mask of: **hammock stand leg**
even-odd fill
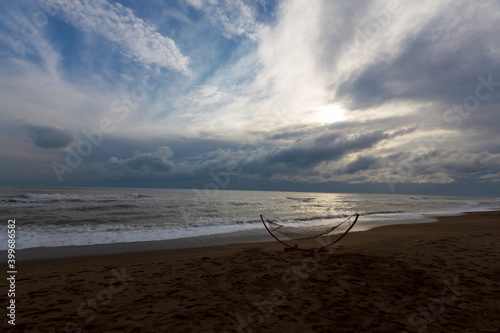
[[[267,226],[265,222],[262,214],[260,214],[260,217],[263,224],[266,229],[271,235],[272,237],[282,244],[285,245],[284,252],[287,252],[295,250],[308,251],[312,252],[316,254],[320,252],[330,246],[336,243],[342,239],[353,227],[356,223],[359,217],[359,214],[355,214],[356,216],[355,220],[350,224],[350,226],[345,232],[332,242],[326,245],[319,247],[310,249],[306,249],[300,248],[296,245],[292,246],[282,241],[275,236]]]
[[[298,249],[298,245],[296,243],[294,247],[286,247],[284,248],[284,252],[287,252],[292,251],[296,249]]]

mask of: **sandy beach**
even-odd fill
[[[295,251],[285,253],[282,246],[274,241],[187,249],[152,251],[29,261],[19,261],[16,285],[16,326],[8,325],[4,315],[3,331],[24,332],[308,332],[500,332],[500,212],[478,212],[439,218],[437,222],[387,226],[349,234],[334,248],[316,255]]]

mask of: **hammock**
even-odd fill
[[[285,226],[273,221],[266,219],[264,222],[264,218],[261,213],[260,217],[266,229],[277,241],[286,246],[285,251],[289,251],[295,249],[306,251],[313,251],[318,252],[340,241],[352,228],[357,221],[360,214],[353,215],[341,222],[334,225],[302,227],[297,227]],[[327,235],[340,226],[345,223],[349,223],[349,228],[330,244],[316,248],[308,249],[300,248],[296,245],[292,246],[284,242],[275,236],[273,232],[277,232],[291,239],[298,240],[304,240],[316,238]],[[355,217],[354,221],[350,220]]]

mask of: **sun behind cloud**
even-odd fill
[[[316,108],[315,117],[314,117],[316,122],[331,124],[332,123],[342,121],[344,118],[344,110],[339,106],[335,104],[330,104],[328,105],[327,105]]]

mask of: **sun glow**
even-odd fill
[[[341,121],[344,119],[344,112],[340,106],[333,104],[329,104],[331,105],[327,105],[320,107],[316,108],[316,113],[315,117],[316,121],[323,123],[328,123],[328,124]]]

